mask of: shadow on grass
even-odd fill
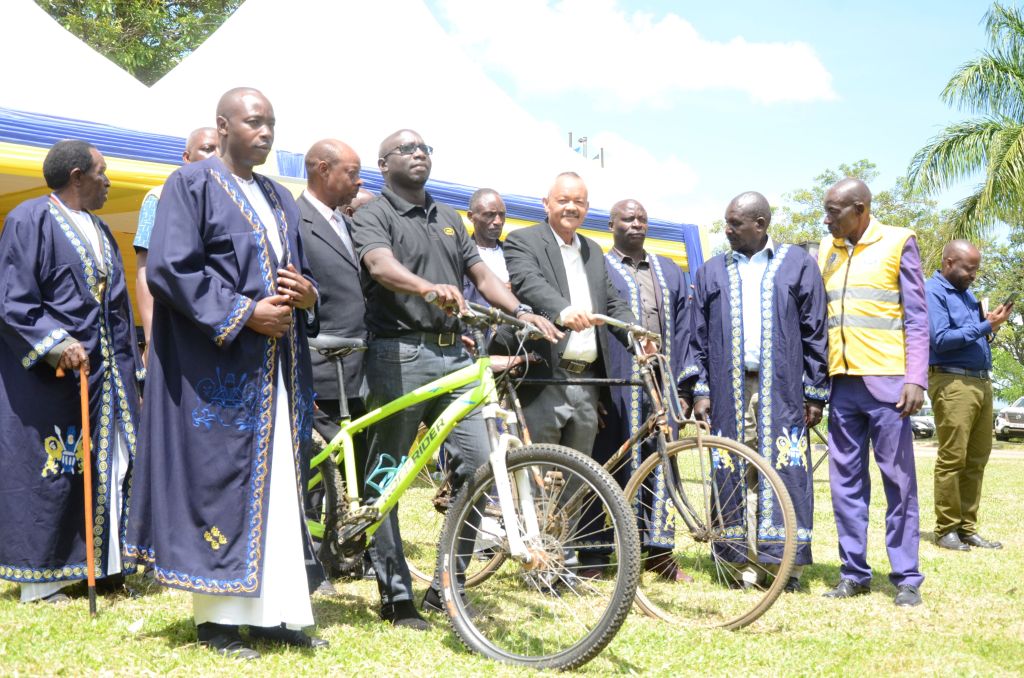
[[[367,626],[384,623],[379,616],[377,604],[369,604],[365,597],[344,593],[339,593],[335,596],[325,597],[317,596],[312,601],[314,613],[314,617],[317,621],[317,627],[322,629],[329,626],[344,625]]]
[[[840,569],[839,565],[831,563],[816,563],[805,566],[800,579],[806,588],[813,582],[820,582],[824,584],[829,588],[833,587],[839,582],[840,576]]]

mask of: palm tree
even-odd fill
[[[950,227],[953,237],[978,238],[998,221],[1018,225],[1024,212],[1024,12],[1016,7],[1008,7],[996,2],[984,16],[990,49],[977,58],[961,66],[945,87],[941,95],[942,101],[979,116],[949,126],[915,154],[907,175],[912,186],[932,194],[979,173],[984,173],[984,180],[973,193],[956,204],[950,215]]]

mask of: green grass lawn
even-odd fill
[[[884,498],[879,477],[874,473],[869,556],[876,572],[872,595],[834,602],[820,597],[838,579],[838,561],[825,464],[819,469],[816,496],[815,563],[803,575],[810,593],[784,595],[759,621],[739,632],[671,627],[634,612],[610,647],[581,671],[588,674],[647,673],[658,675],[1023,675],[1024,671],[1024,518],[1019,501],[1024,495],[1024,455],[1019,451],[996,452],[988,467],[981,516],[981,534],[1004,542],[1003,551],[958,553],[938,550],[932,543],[933,520],[931,481],[935,447],[919,445],[918,466],[922,521],[921,562],[927,580],[922,588],[924,606],[907,609],[894,607],[884,546]],[[264,658],[243,667],[195,645],[189,594],[152,587],[142,599],[100,599],[100,617],[90,621],[84,597],[62,607],[19,604],[17,586],[0,583],[0,675],[160,674],[195,675],[482,675],[523,673],[467,653],[440,616],[432,615],[433,629],[425,634],[391,629],[376,618],[377,593],[375,582],[338,583],[339,597],[313,599],[319,634],[331,641],[331,648],[316,654],[258,644]]]

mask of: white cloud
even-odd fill
[[[672,12],[656,21],[651,13],[623,11],[614,0],[517,0],[511,3],[494,0],[438,0],[456,40],[482,64],[510,76],[521,93],[535,94],[584,93],[605,104],[613,103],[626,109],[663,105],[681,93],[712,90],[742,92],[758,103],[799,102],[836,99],[829,73],[809,44],[801,42],[750,42],[739,35],[724,43],[702,38],[693,25]]]

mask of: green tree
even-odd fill
[[[196,48],[232,14],[244,0],[36,0],[37,4],[72,33],[148,86],[153,84]]]
[[[1024,212],[1024,76],[1024,13],[1020,8],[1005,6],[997,2],[985,14],[985,24],[990,48],[977,58],[962,65],[947,83],[941,95],[942,101],[978,116],[950,125],[917,152],[911,163],[908,176],[912,187],[933,194],[980,173],[985,177],[970,195],[955,205],[949,216],[952,233],[959,237],[976,238],[985,234],[996,222],[1017,223]]]
[[[988,298],[990,308],[994,308],[1015,291],[1024,291],[1021,281],[1021,263],[1024,259],[1024,232],[1016,230],[1009,234],[1006,240],[989,244],[982,249],[983,257],[979,275],[973,287],[974,294],[980,298]],[[993,374],[993,392],[1000,399],[1011,402],[1024,395],[1024,317],[1015,309],[1009,321],[1002,326],[992,342]],[[1024,308],[1024,300],[1018,300],[1017,308]]]

